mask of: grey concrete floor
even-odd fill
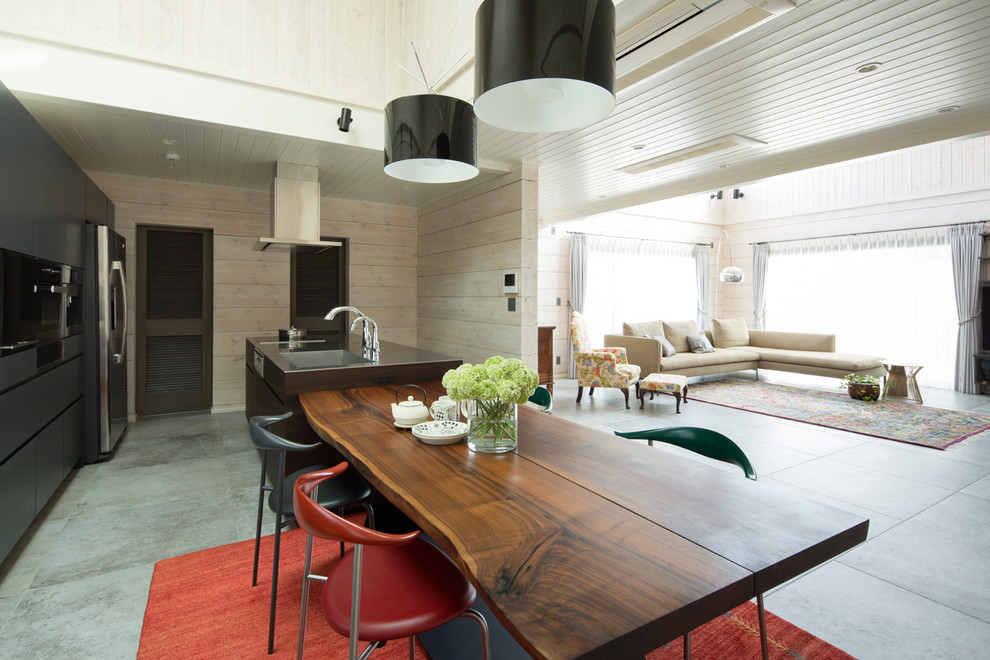
[[[717,429],[737,441],[753,462],[760,480],[797,495],[822,500],[871,518],[870,537],[864,544],[767,594],[766,608],[862,659],[988,658],[990,638],[990,434],[941,451],[797,423],[691,400],[677,416],[670,396],[647,402],[644,410],[625,409],[619,391],[600,390],[576,405],[576,382],[565,380],[555,383],[555,414],[608,432],[672,425],[694,425]],[[219,415],[197,414],[141,419],[130,427],[113,460],[74,471],[0,569],[0,658],[135,658],[153,565],[160,559],[253,537],[259,461],[248,437],[242,412]],[[926,405],[990,413],[990,397],[923,388]],[[760,378],[811,387],[834,388],[837,381],[763,372]],[[657,446],[656,451],[681,451]]]

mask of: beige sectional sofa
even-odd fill
[[[766,369],[839,378],[851,374],[887,376],[879,357],[835,352],[835,336],[831,334],[803,333],[748,329],[743,319],[714,320],[712,331],[699,332],[694,321],[672,322],[623,323],[623,335],[605,335],[605,346],[620,346],[626,348],[628,363],[640,366],[643,377],[651,373],[679,374],[686,376],[710,375],[752,369]],[[698,344],[698,334],[706,337],[714,350],[701,353],[691,352],[687,339],[690,334]],[[670,342],[677,354],[663,357],[661,337]]]

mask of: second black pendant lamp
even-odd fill
[[[549,132],[582,128],[607,117],[615,107],[615,9],[612,0],[484,0],[476,13],[475,58],[475,114],[485,123],[504,129],[522,132]]]
[[[467,180],[479,174],[476,118],[471,105],[463,100],[438,94],[420,94],[393,99],[385,108],[385,127],[384,172],[392,177],[417,183],[446,183]]]

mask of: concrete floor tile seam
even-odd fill
[[[912,589],[910,585],[901,584],[858,567],[852,566],[837,558],[831,561],[833,561],[847,569],[851,570],[892,587],[909,593],[913,596],[922,599],[935,606],[948,609],[973,621],[985,624],[990,624],[990,617],[987,619],[982,618],[961,610],[949,603],[942,602],[916,590]],[[802,577],[810,573],[810,572],[802,575]],[[767,609],[771,609],[768,605]]]
[[[906,518],[900,518],[894,515],[872,509],[862,503],[843,500],[837,497],[825,495],[816,491],[805,488],[787,481],[776,479],[771,474],[766,479],[780,487],[792,488],[798,491],[808,500],[823,502],[832,506],[838,506],[843,503],[848,505],[857,507],[865,511],[885,518],[897,520],[898,524],[908,519]],[[827,498],[834,501],[828,501],[823,498]]]

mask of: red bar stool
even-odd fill
[[[288,451],[309,451],[317,448],[321,443],[301,444],[280,437],[267,430],[269,425],[288,419],[292,411],[278,416],[255,416],[250,419],[250,432],[253,443],[263,452],[259,493],[252,586],[257,585],[261,533],[265,493],[269,492],[268,505],[276,515],[269,622],[268,654],[274,653],[274,625],[276,609],[281,530],[295,520],[291,494],[293,485],[300,475],[331,467],[324,464],[308,466],[289,475],[284,475],[286,455]],[[353,470],[318,490],[319,507],[340,508],[351,505],[360,505],[367,511],[369,523],[373,528],[373,512],[369,503],[372,493],[371,487]],[[266,484],[267,455],[269,451],[276,451],[279,457],[276,481],[272,487]],[[341,555],[344,555],[344,544],[340,543]]]
[[[487,622],[481,614],[471,608],[477,592],[452,560],[432,544],[418,537],[419,531],[402,534],[379,532],[350,522],[321,507],[309,495],[320,484],[337,477],[347,469],[347,463],[343,462],[332,468],[300,476],[296,481],[293,497],[297,523],[307,532],[307,541],[297,659],[302,660],[310,581],[324,581],[323,600],[324,615],[331,627],[340,634],[349,637],[349,660],[365,659],[386,641],[410,637],[409,660],[414,658],[414,636],[442,625],[460,616],[474,618],[481,628],[484,660],[491,658]],[[353,550],[333,565],[327,577],[310,574],[314,536],[353,543]],[[370,643],[358,654],[359,640]]]

